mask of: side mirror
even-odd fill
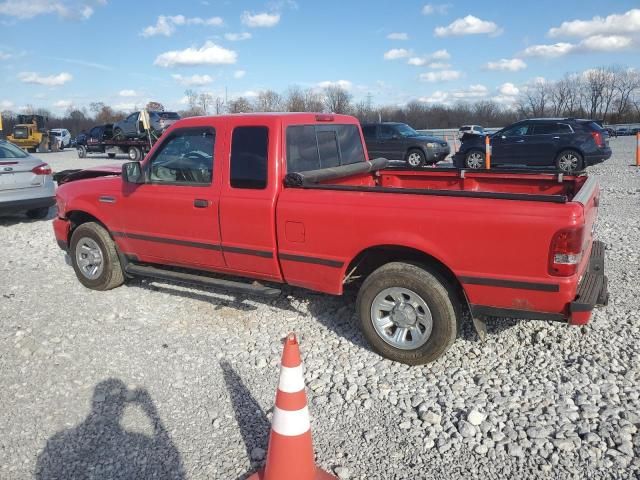
[[[124,182],[128,183],[137,184],[141,184],[145,183],[145,181],[140,162],[127,162],[122,165],[122,178]]]
[[[401,137],[397,134],[393,134],[391,137],[392,140],[397,140]]]

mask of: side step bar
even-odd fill
[[[173,281],[207,287],[218,287],[223,289],[240,293],[251,294],[269,297],[277,297],[281,292],[279,289],[220,279],[194,274],[185,273],[129,263],[125,268],[125,272],[131,275],[148,277],[163,280]]]

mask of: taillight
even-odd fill
[[[570,276],[575,274],[582,259],[584,238],[584,226],[577,228],[570,228],[559,230],[553,237],[551,243],[549,259],[549,274],[556,276]]]
[[[334,121],[335,118],[334,115],[328,114],[319,114],[314,118],[319,122],[330,122]]]
[[[37,175],[50,175],[52,174],[52,170],[50,166],[48,164],[44,163],[34,167],[31,171],[31,172]]]
[[[593,138],[595,142],[598,147],[602,147],[603,145],[603,140],[602,135],[600,132],[596,131],[591,131],[591,135]]]

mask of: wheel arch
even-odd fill
[[[98,223],[100,225],[111,235],[110,231],[106,224],[97,217],[92,214],[82,210],[74,210],[67,212],[66,217],[70,221],[69,236],[68,241],[70,242],[72,236],[75,229],[79,226],[85,223],[92,222]]]
[[[399,245],[387,244],[368,247],[357,254],[349,263],[344,273],[346,282],[349,278],[363,280],[379,267],[392,262],[403,262],[415,264],[425,267],[442,278],[451,287],[461,306],[463,311],[469,311],[469,303],[463,286],[453,271],[441,260],[430,254],[416,248]]]

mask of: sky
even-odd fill
[[[433,3],[409,0],[323,0],[226,1],[216,0],[173,1],[79,0],[0,0],[0,110],[20,111],[30,104],[62,115],[69,107],[82,108],[97,100],[126,111],[143,106],[150,100],[162,102],[167,109],[186,109],[185,89],[211,93],[222,98],[253,97],[266,88],[282,93],[290,86],[319,89],[334,83],[348,89],[356,102],[369,99],[375,105],[404,104],[410,101],[450,104],[460,101],[494,100],[508,106],[532,82],[557,80],[567,73],[578,73],[598,66],[617,65],[640,70],[640,1],[540,0],[533,2],[508,2],[494,0]]]

